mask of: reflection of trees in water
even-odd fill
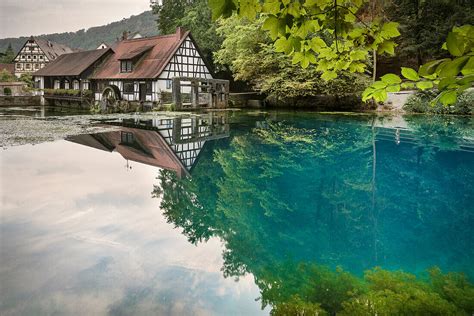
[[[225,149],[207,148],[193,172],[192,178],[178,179],[172,172],[162,171],[159,176],[161,187],[155,186],[154,195],[162,197],[161,207],[169,222],[181,228],[190,241],[196,243],[217,235],[225,243],[223,272],[225,276],[239,277],[247,273],[253,274],[262,294],[262,305],[272,305],[274,314],[301,314],[301,310],[314,315],[317,311],[344,312],[348,314],[387,313],[412,313],[437,310],[445,314],[457,312],[455,305],[467,311],[473,310],[474,290],[460,275],[436,275],[440,283],[449,286],[466,300],[461,304],[432,284],[417,280],[414,276],[377,269],[367,273],[364,280],[340,269],[335,271],[330,268],[341,264],[351,271],[359,272],[377,265],[416,267],[418,262],[448,252],[457,256],[445,258],[448,263],[468,269],[467,264],[474,261],[469,246],[473,244],[468,223],[473,223],[473,215],[468,206],[468,196],[474,192],[471,181],[474,170],[450,152],[436,152],[424,157],[423,151],[409,146],[375,142],[376,129],[368,124],[349,124],[345,122],[328,122],[301,128],[294,125],[268,122],[265,128],[255,129],[250,133],[234,137]],[[443,231],[449,231],[453,239],[443,238]],[[440,253],[433,253],[422,249],[430,246]],[[457,163],[446,163],[451,159],[458,159]],[[419,249],[421,254],[412,254]]]

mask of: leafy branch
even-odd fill
[[[447,50],[453,58],[447,58],[431,61],[419,67],[418,71],[411,68],[402,67],[401,73],[404,79],[404,82],[399,76],[392,74],[388,74],[382,77],[380,81],[375,82],[362,93],[363,102],[372,99],[378,102],[386,101],[388,92],[397,92],[403,89],[413,89],[424,90],[436,88],[439,92],[436,98],[432,101],[433,105],[440,101],[443,105],[451,105],[455,103],[458,97],[462,92],[471,87],[474,82],[474,27],[470,25],[465,25],[461,27],[454,27],[448,36],[443,48]]]
[[[327,81],[337,78],[340,72],[362,73],[366,72],[369,56],[374,51],[379,54],[386,54],[393,55],[396,44],[392,39],[399,36],[398,24],[393,22],[385,23],[374,21],[369,25],[360,18],[358,14],[369,0],[347,0],[340,3],[334,0],[263,0],[209,0],[209,4],[213,12],[213,18],[228,17],[234,12],[242,18],[253,20],[258,16],[265,18],[261,29],[267,31],[274,43],[275,51],[291,56],[294,64],[299,64],[305,69],[311,64],[317,65],[317,70],[322,73],[321,78]]]

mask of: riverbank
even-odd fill
[[[0,96],[0,107],[22,106],[40,106],[42,102],[41,100],[41,96]]]

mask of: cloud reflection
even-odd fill
[[[1,287],[0,310],[1,314],[143,314],[191,314],[198,315],[221,314],[257,314],[261,312],[258,303],[253,300],[260,295],[251,277],[242,278],[238,283],[222,277],[222,245],[216,238],[196,247],[188,243],[185,237],[162,218],[158,201],[150,196],[159,169],[134,163],[132,170],[126,169],[124,160],[119,154],[105,152],[63,141],[32,146],[19,146],[1,152],[1,174],[3,185],[0,233],[0,281]]]

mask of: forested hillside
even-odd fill
[[[149,11],[145,11],[142,14],[125,19],[102,26],[94,27],[87,29],[83,29],[76,32],[68,32],[42,35],[39,37],[44,37],[52,41],[64,44],[73,48],[88,49],[95,49],[101,42],[112,43],[119,37],[122,35],[123,31],[138,32],[144,36],[158,35],[158,31],[155,19],[157,18]],[[19,50],[29,36],[29,34],[25,34],[25,37],[0,39],[0,52],[4,52],[10,43],[15,53]]]

